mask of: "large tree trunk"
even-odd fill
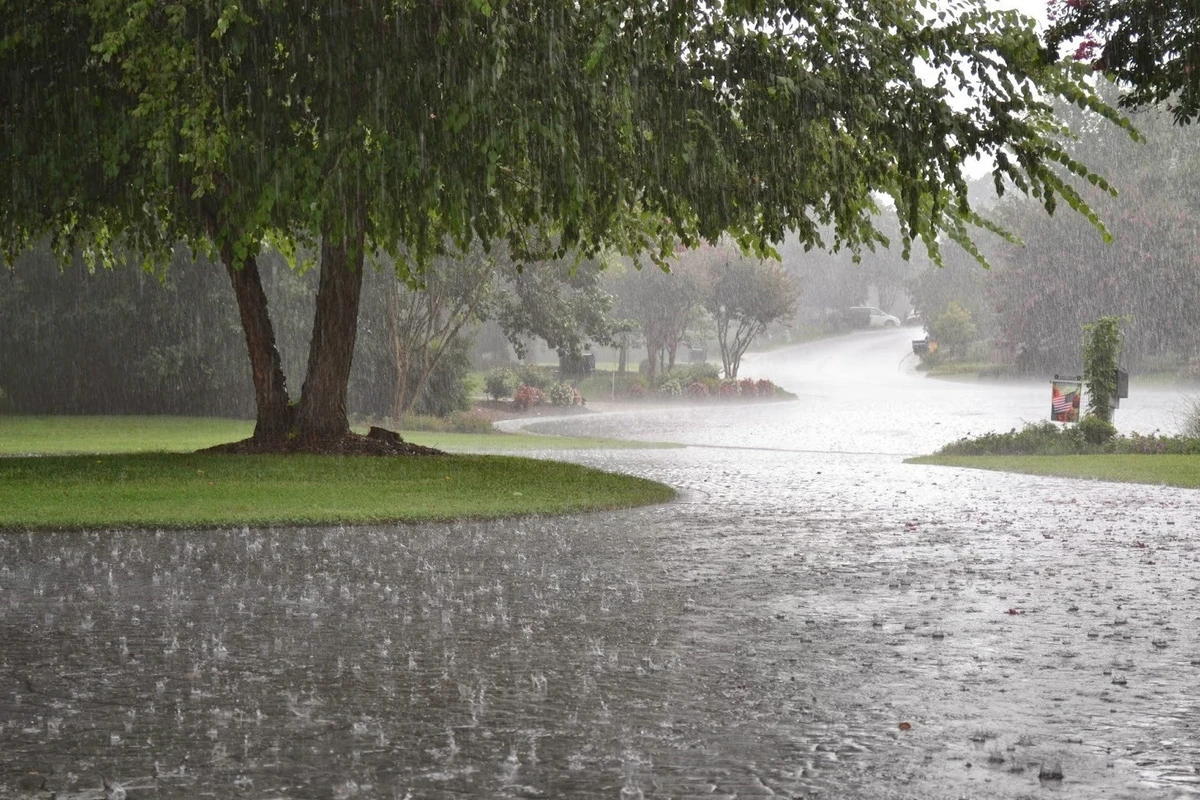
[[[302,443],[311,444],[338,440],[349,434],[347,414],[347,388],[357,331],[359,306],[363,277],[363,235],[360,229],[351,241],[335,241],[327,237],[322,240],[319,286],[306,376],[296,414],[296,432]]]
[[[268,310],[266,298],[255,256],[246,256],[239,269],[235,264],[232,247],[225,247],[221,253],[235,293],[251,363],[257,413],[257,419],[253,439],[263,443],[284,441],[291,427],[291,412],[284,374]]]

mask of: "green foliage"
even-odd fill
[[[937,455],[956,456],[1000,456],[1015,455],[1048,456],[1111,453],[1137,455],[1165,454],[1176,455],[1200,455],[1200,438],[1186,434],[1173,436],[1131,434],[1118,436],[1111,424],[1090,415],[1085,415],[1079,425],[1060,426],[1052,422],[1029,423],[1020,430],[1013,429],[1006,433],[991,432],[974,438],[965,438],[947,445],[937,451]]]
[[[235,307],[228,305],[229,285],[224,271],[204,258],[194,260],[182,247],[173,256],[174,267],[162,280],[133,268],[91,273],[78,261],[61,265],[47,249],[39,248],[22,255],[3,279],[4,289],[0,293],[0,317],[4,343],[0,344],[0,375],[11,411],[19,413],[124,414],[249,415],[253,410],[243,336]]]
[[[517,369],[519,384],[545,390],[557,382],[556,371],[553,367],[522,364]]]
[[[493,368],[486,373],[485,382],[486,394],[494,400],[506,399],[511,397],[521,383],[518,376],[513,370],[505,368]]]
[[[667,377],[674,379],[685,386],[697,381],[703,382],[718,381],[720,376],[720,367],[707,362],[688,364],[678,364],[668,372]]]
[[[1117,393],[1117,372],[1123,337],[1120,329],[1121,317],[1107,316],[1083,326],[1085,334],[1082,353],[1084,370],[1084,380],[1087,387],[1088,413],[1106,422],[1111,423],[1113,411],[1112,405]]]
[[[975,340],[977,329],[968,310],[960,306],[957,302],[951,301],[948,305],[946,311],[928,325],[931,340],[938,342],[938,354],[943,352],[950,357],[959,356],[971,342]]]
[[[1118,432],[1112,422],[1098,415],[1090,413],[1083,415],[1078,424],[1078,429],[1088,443],[1092,445],[1102,445],[1114,438]]]
[[[1090,64],[1124,87],[1121,106],[1134,108],[1171,101],[1169,107],[1177,123],[1188,124],[1200,116],[1200,87],[1194,77],[1195,66],[1192,54],[1196,41],[1196,8],[1194,4],[1177,0],[1158,0],[1148,3],[1113,0],[1051,0],[1052,23],[1046,37],[1051,52],[1056,54],[1061,45],[1072,42],[1075,46],[1071,60]]]
[[[1021,430],[1013,429],[1005,433],[992,432],[973,438],[965,438],[945,446],[937,451],[937,455],[1056,455],[1088,452],[1087,443],[1077,426],[1061,427],[1053,422],[1027,423]]]

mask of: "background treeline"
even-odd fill
[[[20,413],[119,414],[154,413],[253,417],[253,394],[245,343],[225,268],[180,248],[163,276],[152,275],[132,265],[90,272],[79,262],[61,266],[45,249],[26,252],[0,278],[0,409]],[[389,272],[368,270],[348,400],[352,412],[381,417],[390,410],[396,381],[386,304],[386,291],[399,285]],[[258,259],[276,326],[276,337],[289,381],[302,379],[312,320],[316,271],[295,272],[279,254],[269,253]],[[467,340],[460,336],[450,342],[411,409],[418,413],[445,413],[466,407]]]
[[[993,267],[987,272],[958,248],[947,247],[945,268],[925,264],[907,280],[908,292],[928,323],[935,324],[955,304],[974,322],[976,342],[991,360],[1006,361],[1016,375],[1077,371],[1081,362],[1082,326],[1104,316],[1125,316],[1122,361],[1129,368],[1175,374],[1188,378],[1200,378],[1200,248],[1197,244],[1197,212],[1200,208],[1200,129],[1173,125],[1170,112],[1154,110],[1134,114],[1131,119],[1146,141],[1137,142],[1077,108],[1059,109],[1078,138],[1069,145],[1074,158],[1100,166],[1121,195],[1114,199],[1082,181],[1078,188],[1106,224],[1113,241],[1106,244],[1098,230],[1067,209],[1048,217],[1038,201],[1009,192],[989,213],[1023,242],[1015,245],[987,235],[979,244]]]

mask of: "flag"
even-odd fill
[[[1054,380],[1052,386],[1051,421],[1067,423],[1078,422],[1081,396],[1082,392],[1082,385],[1080,381],[1072,381]]]

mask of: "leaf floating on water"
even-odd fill
[[[911,730],[912,726],[910,722],[900,722],[898,726],[900,730],[905,731]]]

